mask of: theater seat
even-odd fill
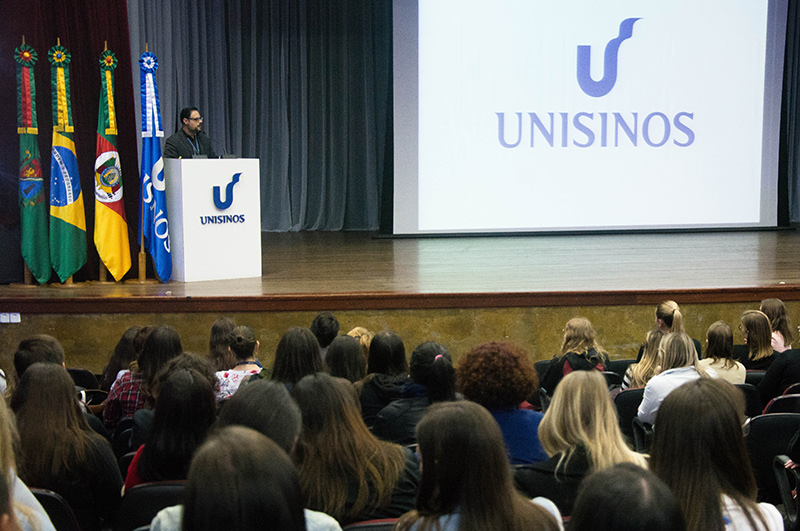
[[[745,428],[746,433],[745,442],[758,487],[758,501],[780,504],[781,500],[775,476],[773,470],[773,461],[776,455],[786,454],[791,439],[800,427],[800,413],[774,413],[750,418]]]
[[[121,500],[114,527],[114,531],[133,531],[140,527],[148,525],[160,510],[171,506],[181,504],[185,485],[185,481],[164,481],[137,485],[126,491]]]
[[[59,531],[82,531],[72,509],[64,498],[57,493],[46,489],[30,488],[31,491],[47,513],[55,529]]]
[[[772,399],[765,407],[763,412],[764,414],[781,413],[800,413],[800,394],[793,394],[791,395],[783,395]]]

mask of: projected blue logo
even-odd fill
[[[591,76],[591,45],[578,45],[577,50],[577,78],[580,88],[589,96],[597,98],[604,96],[612,90],[616,82],[617,77],[619,48],[624,41],[632,37],[634,23],[640,18],[629,18],[622,21],[619,28],[619,35],[608,42],[605,48],[603,77],[598,81],[593,80]]]
[[[221,190],[219,186],[213,186],[213,198],[215,206],[220,210],[226,210],[232,205],[233,199],[233,188],[239,181],[241,173],[237,173],[233,175],[231,182],[226,185],[225,200],[223,201],[220,196]]]

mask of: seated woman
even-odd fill
[[[590,321],[584,318],[573,318],[568,321],[565,327],[560,357],[555,357],[548,367],[540,382],[541,386],[552,396],[558,384],[564,376],[575,370],[596,370],[605,371],[609,363],[609,359],[606,353],[597,341],[597,335]]]
[[[392,401],[402,397],[402,387],[410,381],[408,373],[409,369],[403,341],[395,332],[384,330],[375,335],[370,343],[367,367],[367,376],[360,382],[356,386],[361,406],[361,415],[368,427],[372,427],[377,417],[378,412]]]
[[[110,525],[120,500],[122,480],[117,462],[108,441],[91,430],[80,407],[72,379],[62,366],[50,363],[36,363],[26,370],[11,400],[11,408],[16,413],[20,437],[20,448],[23,465],[19,475],[28,486],[54,490],[66,499],[83,530],[98,530]]]
[[[130,364],[136,360],[137,352],[134,343],[135,338],[142,328],[138,326],[134,326],[129,328],[125,331],[115,347],[114,351],[99,380],[98,388],[108,392],[120,372],[129,368]]]
[[[793,337],[792,328],[789,322],[788,313],[786,306],[780,299],[772,298],[761,301],[759,310],[765,314],[770,321],[772,330],[772,339],[771,344],[774,351],[780,353],[792,348]]]
[[[259,344],[252,327],[242,325],[234,328],[229,339],[229,348],[235,357],[235,363],[227,370],[217,371],[216,376],[220,386],[216,394],[217,401],[227,400],[238,388],[243,379],[262,372],[262,365],[257,359]]]
[[[719,377],[733,384],[741,384],[745,382],[746,370],[743,364],[733,359],[733,336],[730,326],[726,323],[722,321],[717,321],[710,326],[707,332],[706,349],[706,358],[699,361],[700,365],[704,367],[713,369]]]
[[[283,335],[276,349],[275,359],[271,376],[271,380],[283,383],[289,391],[301,379],[307,375],[323,371],[319,344],[313,333],[307,328],[294,326],[288,329]]]
[[[774,506],[764,503],[756,503],[757,485],[751,468],[741,425],[745,419],[745,403],[743,394],[730,383],[716,379],[701,378],[683,385],[670,394],[664,401],[658,413],[651,450],[650,468],[672,490],[684,514],[688,530],[745,530],[780,531],[784,529],[782,516]]]
[[[401,398],[390,403],[378,413],[372,432],[381,439],[405,445],[416,443],[415,433],[416,425],[431,403],[455,400],[455,373],[450,355],[445,347],[435,342],[424,342],[412,352],[410,367],[411,381],[403,386]]]
[[[741,328],[745,342],[748,348],[747,355],[742,355],[739,360],[747,370],[767,370],[775,359],[777,354],[772,347],[772,328],[769,319],[763,312],[754,310],[748,310],[743,313],[741,319]]]
[[[685,333],[684,318],[677,302],[670,300],[666,300],[658,304],[655,310],[655,323],[656,329],[660,330],[666,334],[676,332]],[[700,342],[697,339],[692,339],[699,359],[702,351]],[[637,361],[641,361],[643,354],[644,348],[643,344],[639,350]]]
[[[541,412],[523,409],[518,406],[538,388],[537,373],[526,352],[514,344],[489,342],[478,346],[463,356],[457,371],[458,388],[465,397],[487,408],[498,423],[502,432],[511,464],[525,464],[542,461],[548,458],[539,441],[538,428],[543,416]]]
[[[196,371],[183,369],[173,372],[162,386],[159,392],[152,424],[145,444],[138,449],[130,464],[125,482],[126,489],[145,482],[185,479],[195,450],[203,443],[210,428],[216,419],[216,407],[213,388],[206,377]]]
[[[347,335],[336,337],[330,344],[327,349],[324,365],[325,370],[334,377],[338,377],[346,379],[352,383],[362,380],[366,375],[366,358],[363,354],[363,350],[357,339]]]
[[[686,525],[680,508],[675,497],[664,482],[647,469],[628,463],[622,463],[595,473],[582,482],[570,521],[570,531],[686,531]]]
[[[769,367],[757,387],[762,403],[765,407],[772,399],[784,394],[788,387],[796,383],[800,382],[800,350],[791,349],[780,353]]]
[[[666,335],[661,342],[659,361],[657,373],[646,385],[642,401],[638,409],[637,417],[646,423],[654,424],[657,412],[665,397],[676,388],[685,383],[704,376],[716,377],[716,373],[711,369],[706,369],[700,365],[693,341],[687,334],[677,332]]]
[[[343,525],[364,520],[398,517],[413,508],[419,482],[419,463],[413,451],[395,444],[381,441],[369,432],[360,415],[357,398],[351,384],[345,380],[334,378],[324,372],[304,377],[292,390],[291,394],[302,411],[303,430],[295,449],[295,459],[300,471],[300,483],[307,507],[331,515]]]
[[[529,497],[546,496],[555,502],[562,514],[571,515],[579,484],[586,475],[625,462],[644,467],[648,466],[644,456],[633,451],[628,447],[621,434],[615,410],[604,377],[595,371],[576,371],[565,376],[558,388],[539,428],[539,438],[549,457],[547,461],[517,468],[514,476],[519,489]]]
[[[560,514],[549,500],[539,498],[531,502],[514,489],[504,448],[502,435],[492,417],[482,406],[466,401],[433,404],[417,428],[418,449],[423,465],[422,479],[415,509],[402,517],[394,528],[403,531],[426,529],[438,529],[446,531],[465,529],[506,530],[554,530],[562,528]]]
[[[365,360],[367,360],[369,356],[369,352],[372,340],[376,334],[363,327],[355,327],[347,332],[347,336],[352,337],[358,341],[362,348]]]
[[[112,384],[103,413],[103,419],[107,428],[111,431],[115,428],[119,421],[133,416],[134,412],[146,406],[152,407],[153,402],[151,394],[151,390],[155,377],[164,365],[183,351],[179,335],[173,327],[166,325],[162,325],[157,327],[147,336],[137,362],[132,366],[132,370],[125,373]]]
[[[223,317],[216,320],[213,324],[211,328],[209,343],[209,358],[216,371],[222,371],[234,366],[237,360],[234,354],[229,347],[231,340],[231,334],[236,326],[233,320],[227,317]]]
[[[655,329],[648,332],[646,336],[646,340],[643,347],[643,354],[640,361],[629,365],[624,375],[622,389],[634,388],[643,388],[651,378],[655,375],[658,362],[658,353],[661,341],[666,334],[665,332],[659,329]]]

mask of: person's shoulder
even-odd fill
[[[341,527],[337,520],[325,513],[308,509],[304,509],[305,518],[307,531],[341,531]]]

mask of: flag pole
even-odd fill
[[[155,280],[148,280],[146,277],[146,258],[144,236],[144,219],[143,212],[144,206],[142,203],[142,199],[140,194],[140,247],[138,255],[138,276],[137,283],[146,283],[155,282]],[[145,52],[149,52],[149,43],[145,42]]]

